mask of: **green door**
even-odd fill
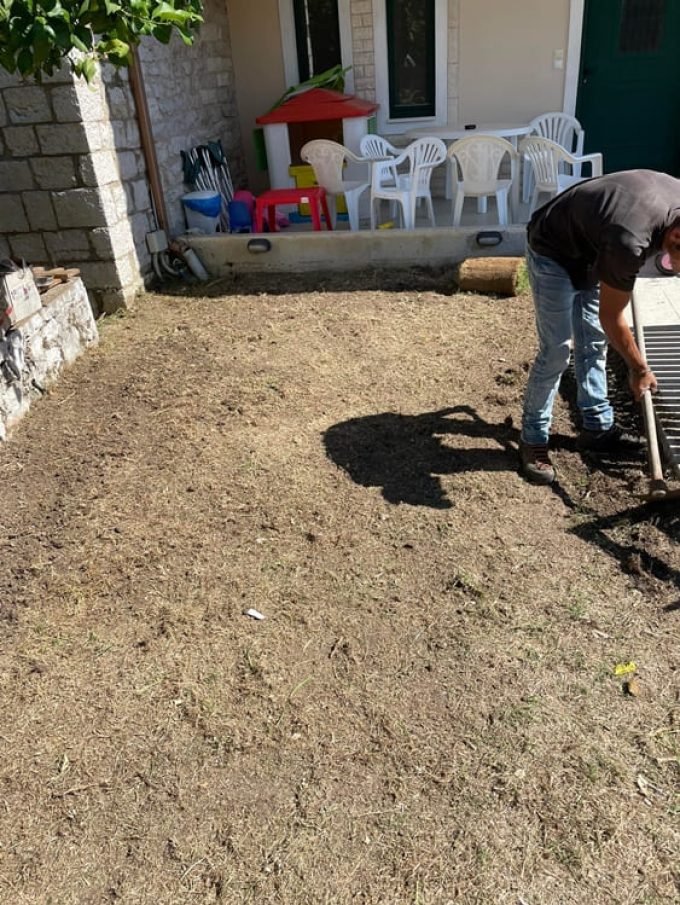
[[[586,0],[582,57],[576,115],[585,129],[586,150],[603,152],[605,172],[636,168],[650,168],[680,176],[680,80],[678,68],[680,57],[680,0]]]

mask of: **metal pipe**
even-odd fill
[[[142,150],[144,155],[157,227],[168,233],[168,220],[153,136],[141,64],[137,48],[132,48],[132,62],[129,68],[130,74],[130,83],[135,105],[140,134]]]

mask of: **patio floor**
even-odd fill
[[[460,227],[475,227],[494,229],[499,227],[495,198],[489,198],[487,213],[481,214],[477,212],[474,199],[468,198],[465,203]],[[451,227],[451,201],[443,197],[433,197],[436,226],[440,228]],[[381,220],[382,228],[399,229],[398,220],[390,216],[387,204],[383,202],[381,206]],[[511,225],[515,226],[526,224],[530,218],[529,205],[520,203],[517,217],[513,218]],[[370,230],[370,216],[367,192],[360,209],[361,229]],[[312,221],[308,219],[303,222],[292,222],[285,232],[313,232]],[[416,227],[428,228],[430,224],[425,205],[421,204],[416,213]],[[340,215],[335,228],[341,231],[349,231],[349,225],[346,215]]]

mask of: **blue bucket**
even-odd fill
[[[182,196],[182,203],[184,207],[187,224],[190,229],[197,229],[206,233],[214,233],[217,229],[219,223],[221,208],[221,197],[218,191],[195,191]]]

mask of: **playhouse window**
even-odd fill
[[[434,116],[435,109],[435,0],[386,0],[386,10],[390,117],[394,119]]]
[[[304,81],[341,63],[341,55],[340,36],[337,0],[293,0],[294,17],[298,64],[300,82]]]

